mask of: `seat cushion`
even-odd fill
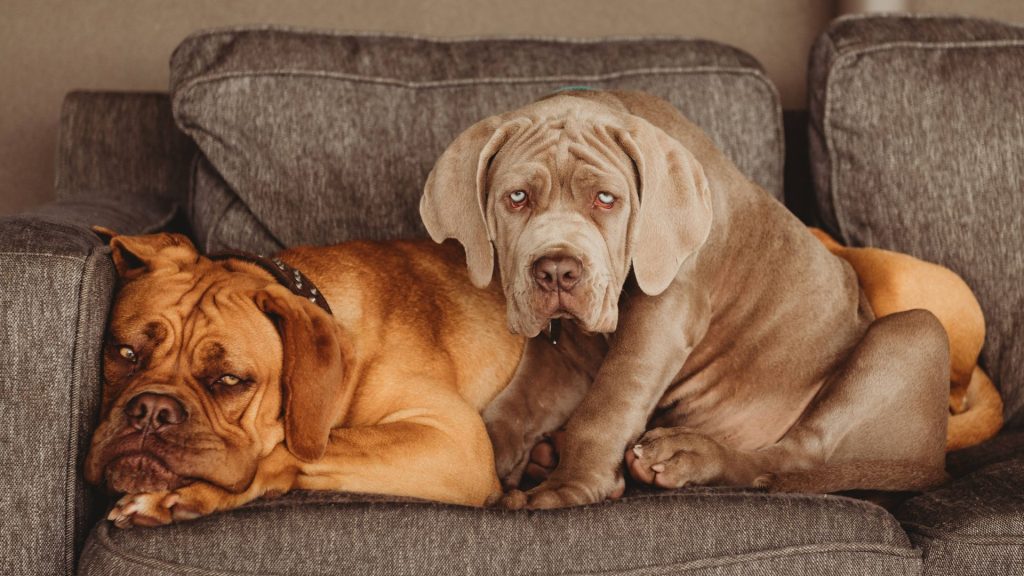
[[[988,328],[981,362],[1003,393],[1007,420],[1012,424],[1024,424],[1024,273],[1024,95],[1024,27],[989,21],[948,17],[875,16],[840,19],[820,38],[813,49],[810,74],[811,156],[819,214],[829,231],[849,245],[883,247],[943,264],[960,274],[974,290],[986,315]]]
[[[81,558],[80,575],[245,574],[315,575],[332,574],[676,574],[918,574],[921,560],[894,518],[878,506],[837,496],[769,495],[765,493],[702,489],[637,495],[616,502],[562,510],[529,512],[466,508],[421,502],[329,493],[299,493],[188,523],[155,529],[118,530],[105,521],[96,527]]]
[[[194,177],[193,210],[201,247],[212,250],[244,238],[275,245],[234,246],[264,249],[304,243],[325,244],[356,238],[382,239],[425,235],[418,213],[418,202],[426,176],[440,154],[460,132],[482,118],[516,108],[568,85],[648,91],[666,98],[704,128],[747,175],[781,199],[783,146],[780,107],[776,91],[753,58],[736,49],[712,42],[676,39],[559,40],[539,39],[434,40],[393,36],[355,36],[275,28],[235,29],[192,35],[179,46],[172,57],[171,82],[173,112],[178,125],[195,140],[219,178]],[[246,227],[263,229],[256,237]]]
[[[941,489],[909,499],[896,513],[915,544],[923,550],[925,573],[929,575],[962,575],[1018,574],[1024,571],[1024,442],[1024,431],[1014,431],[999,436],[982,445],[950,454],[949,467],[952,474],[960,477]]]

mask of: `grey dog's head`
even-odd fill
[[[482,287],[491,283],[496,248],[503,290],[507,298],[509,330],[533,337],[553,318],[573,318],[586,331],[613,332],[618,324],[618,298],[632,266],[639,287],[647,294],[660,294],[673,281],[684,259],[701,245],[709,234],[711,215],[707,183],[701,167],[690,151],[653,124],[624,110],[596,100],[560,94],[506,114],[484,119],[461,134],[442,155],[428,178],[419,211],[433,240],[456,238],[465,248],[472,283]]]

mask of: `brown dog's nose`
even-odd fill
[[[143,430],[148,426],[153,432],[165,427],[180,424],[187,419],[187,413],[181,402],[177,399],[168,395],[152,393],[142,393],[133,398],[126,406],[124,410],[132,426],[139,430]]]
[[[574,257],[558,255],[541,257],[533,265],[534,277],[538,285],[545,291],[552,291],[559,290],[568,292],[572,290],[579,281],[582,273],[582,263]]]

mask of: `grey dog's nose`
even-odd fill
[[[143,430],[148,426],[153,432],[165,427],[180,424],[187,419],[187,413],[181,402],[177,399],[168,395],[152,393],[142,393],[133,398],[125,407],[124,411],[131,425],[138,430]]]
[[[558,290],[569,292],[576,286],[582,276],[582,264],[578,259],[570,256],[553,255],[543,257],[535,261],[533,265],[534,278],[539,286],[547,292]]]

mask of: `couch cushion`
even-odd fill
[[[1024,431],[999,436],[979,446],[953,453],[949,456],[949,466],[953,474],[962,477],[942,488],[907,501],[897,512],[913,542],[923,550],[925,573],[931,575],[960,575],[1018,574],[1024,569],[1024,485],[1020,482],[1024,476]]]
[[[273,573],[283,575],[360,574],[618,574],[752,574],[917,574],[921,561],[896,521],[883,509],[861,501],[835,496],[784,495],[703,489],[676,492],[641,494],[616,502],[556,511],[514,512],[325,493],[296,493],[274,501],[259,501],[245,508],[192,522],[156,529],[118,530],[105,522],[97,526],[82,557],[80,575]]]
[[[1003,392],[1007,417],[1011,424],[1024,425],[1024,229],[1024,66],[1024,27],[962,18],[875,16],[840,19],[820,38],[813,49],[810,74],[811,154],[819,213],[827,228],[849,245],[885,247],[943,264],[959,273],[976,292],[989,325],[981,362]]]
[[[388,36],[358,36],[264,28],[212,31],[188,37],[173,54],[171,74],[173,111],[180,128],[193,137],[222,180],[196,179],[195,203],[223,203],[226,192],[238,197],[225,213],[202,206],[195,210],[198,230],[222,233],[198,238],[204,247],[216,248],[250,233],[232,228],[260,224],[278,244],[331,243],[358,237],[379,239],[425,235],[418,213],[418,201],[427,173],[444,148],[463,130],[484,117],[512,109],[567,85],[643,90],[665,97],[710,133],[747,175],[781,199],[783,146],[780,108],[776,92],[752,57],[736,49],[710,42],[678,39],[624,39],[592,41],[533,39],[434,40]],[[231,229],[213,220],[224,213],[236,217]]]

